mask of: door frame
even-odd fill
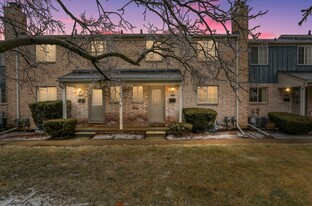
[[[89,93],[88,110],[88,123],[105,123],[105,96],[104,92],[105,94],[105,89],[103,88],[92,88],[92,89]],[[102,103],[103,111],[103,121],[95,121],[91,120],[91,112],[92,106],[93,90],[95,89],[102,89],[102,101],[103,105]]]
[[[158,123],[163,123],[165,122],[166,114],[166,86],[164,85],[156,85],[154,86],[149,86],[148,89],[148,123],[152,124],[155,123],[155,124]],[[151,114],[150,110],[151,112],[151,102],[152,96],[151,94],[153,89],[161,89],[162,92],[162,96],[163,102],[162,101],[163,107],[163,112],[162,110],[163,116],[163,120],[161,122],[157,122],[151,121],[150,114]]]

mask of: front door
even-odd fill
[[[149,87],[149,123],[164,123],[165,111],[165,88],[166,87],[162,86],[155,87],[157,86],[153,87]]]
[[[103,93],[103,89],[93,89],[91,94],[90,101],[89,120],[91,122],[95,123],[99,123],[104,122],[104,102]]]

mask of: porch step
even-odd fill
[[[91,138],[97,133],[95,132],[76,132],[75,135],[75,137],[82,138]]]
[[[155,131],[146,131],[146,138],[158,138],[156,137],[165,138],[166,136],[166,131],[157,131],[153,130]]]

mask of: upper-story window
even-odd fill
[[[212,40],[208,40],[210,41],[198,41],[197,44],[197,55],[199,59],[199,60],[204,61],[212,60],[216,58],[214,57],[217,57],[217,43]]]
[[[162,60],[162,56],[160,54],[161,52],[160,48],[158,48],[156,47],[160,47],[160,43],[154,41],[148,40],[150,41],[146,41],[146,49],[156,48],[153,50],[156,52],[150,51],[146,56],[146,61],[160,61]]]
[[[250,64],[253,65],[267,65],[268,63],[268,47],[266,46],[259,46],[255,47],[250,47]]]
[[[106,51],[106,41],[92,41],[91,44],[91,53],[94,55],[100,55],[105,53]]]
[[[36,61],[42,63],[46,62],[48,63],[52,63],[56,62],[56,45],[43,44],[41,45],[36,45]]]
[[[133,86],[133,102],[138,103],[143,103],[143,86]]]
[[[121,87],[119,86],[111,86],[110,89],[110,101],[113,102],[120,102],[121,98]]]
[[[37,96],[37,101],[52,101],[57,100],[57,87],[38,87]]]
[[[249,102],[252,103],[266,103],[267,101],[267,88],[250,88],[249,91]]]
[[[312,65],[312,46],[302,46],[298,47],[298,64],[301,65]]]
[[[202,104],[218,104],[218,86],[202,86],[197,88],[197,103]]]

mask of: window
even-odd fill
[[[218,86],[204,86],[202,87],[198,87],[197,90],[197,101],[198,103],[202,103],[217,104],[218,102]]]
[[[133,102],[142,103],[143,101],[143,86],[133,86]]]
[[[111,87],[110,88],[110,98],[111,102],[120,102],[121,96],[120,86],[113,86]]]
[[[57,100],[57,88],[55,87],[40,87],[38,88],[37,101],[41,102],[39,101],[50,101]]]
[[[267,88],[250,88],[249,95],[249,102],[252,103],[266,103],[267,101]]]
[[[155,48],[154,51],[158,53],[150,52],[146,55],[146,61],[160,61],[162,60],[162,56],[159,54],[157,54],[162,52],[161,51],[161,50],[156,47],[160,47],[160,43],[159,43],[152,41],[146,41],[146,49],[150,49],[154,47]]]
[[[92,41],[91,44],[91,53],[94,55],[100,55],[105,53],[106,51],[106,42],[104,41]]]
[[[197,47],[198,53],[197,53],[199,60],[203,61],[212,60],[216,57],[217,57],[217,51],[216,53],[217,48],[217,44],[212,40],[208,40],[210,41],[198,41]]]
[[[39,62],[55,62],[56,60],[56,45],[51,45],[46,44],[42,45],[36,45],[36,61]]]
[[[103,104],[103,93],[102,89],[93,89],[92,100],[92,106],[102,106]]]
[[[1,88],[0,91],[0,104],[5,103],[6,103],[6,95],[5,88]]]
[[[268,47],[264,46],[261,46],[257,47],[250,47],[250,64],[253,65],[267,65],[268,63]]]
[[[300,46],[302,47],[298,47],[298,64],[301,65],[312,65],[312,47],[306,46]]]

